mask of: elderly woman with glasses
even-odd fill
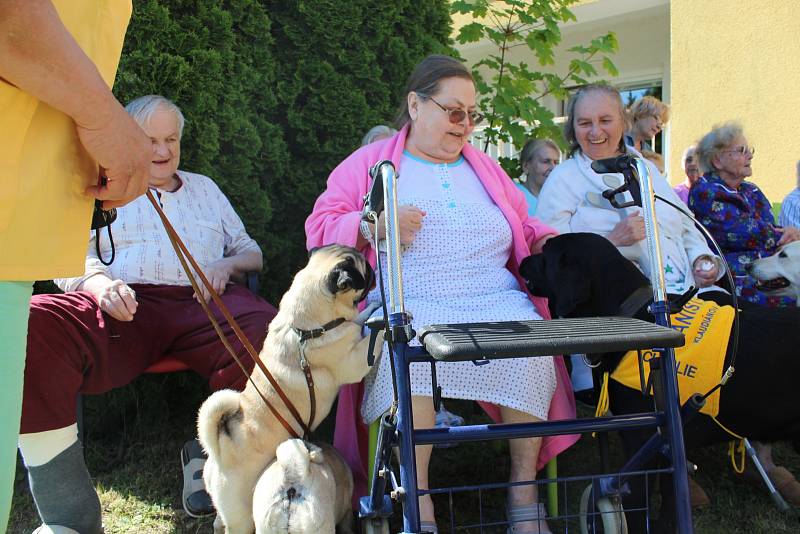
[[[746,266],[758,257],[772,255],[784,244],[800,239],[800,230],[793,227],[782,228],[776,225],[769,201],[760,189],[747,179],[752,173],[751,164],[755,150],[748,145],[741,126],[736,123],[726,123],[715,127],[700,140],[697,146],[696,154],[703,176],[692,188],[689,195],[689,206],[701,223],[709,230],[720,245],[735,277],[737,294],[747,301],[772,307],[794,305],[794,298],[771,296],[763,292],[757,281],[747,273]]]
[[[306,224],[308,248],[335,242],[351,245],[363,251],[374,265],[377,255],[370,238],[384,239],[383,221],[376,226],[359,224],[364,197],[370,186],[368,168],[380,160],[392,160],[399,173],[399,240],[404,247],[403,260],[404,297],[415,326],[438,323],[549,319],[546,303],[529,295],[517,272],[520,261],[537,250],[557,232],[528,215],[525,198],[497,163],[467,142],[481,116],[476,112],[476,88],[471,73],[462,63],[448,56],[432,55],[420,62],[409,78],[398,116],[399,132],[391,138],[362,147],[334,169]],[[575,411],[568,377],[560,357],[500,359],[479,367],[469,362],[438,365],[437,378],[444,397],[478,400],[495,405],[489,413],[507,422],[526,422],[571,416]],[[355,431],[352,423],[358,404],[363,422],[370,423],[391,407],[392,399],[391,373],[386,351],[363,383],[363,399],[352,388],[339,396],[335,444],[349,459],[363,493],[366,444],[353,442]],[[511,481],[533,480],[545,461],[574,442],[573,437],[515,439],[510,442]],[[522,485],[509,488],[509,515],[516,532],[547,532],[543,508],[539,503],[535,485]],[[412,364],[411,381],[414,424],[419,428],[434,427],[430,365]],[[428,468],[431,446],[417,446],[416,453],[419,488],[428,488]],[[424,530],[437,532],[432,501],[427,496],[420,498],[420,517]],[[369,302],[381,298],[377,288],[368,297]]]

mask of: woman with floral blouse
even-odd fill
[[[711,233],[722,249],[735,278],[737,294],[743,299],[756,304],[772,307],[794,305],[794,298],[770,296],[760,290],[756,280],[746,272],[746,266],[757,258],[774,254],[778,248],[787,243],[800,239],[800,229],[792,227],[782,228],[776,225],[769,200],[755,184],[745,179],[752,175],[751,164],[755,148],[748,146],[741,126],[737,123],[726,123],[715,127],[698,142],[696,154],[703,176],[692,188],[689,195],[689,206],[699,220]]]

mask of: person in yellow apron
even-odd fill
[[[0,531],[5,531],[12,493],[20,415],[29,304],[33,280],[77,275],[83,272],[87,232],[90,225],[94,197],[103,201],[105,209],[123,205],[146,191],[151,151],[149,140],[110,92],[121,53],[122,43],[132,9],[130,0],[0,0],[0,252],[0,341],[0,404],[3,408],[3,419],[0,423]],[[100,172],[108,181],[100,185]],[[96,532],[93,527],[80,532]]]

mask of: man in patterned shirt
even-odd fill
[[[223,346],[198,301],[211,298],[204,289],[201,295],[195,295],[153,206],[144,195],[119,210],[113,229],[115,260],[108,265],[101,262],[110,258],[112,246],[106,235],[90,238],[83,277],[56,280],[64,295],[37,295],[32,298],[19,447],[28,470],[30,487],[46,533],[49,527],[62,532],[101,533],[101,508],[85,464],[77,433],[75,398],[80,394],[99,394],[127,384],[164,356],[177,359],[208,379],[212,389],[243,388],[246,378]],[[262,270],[262,253],[219,188],[208,177],[178,170],[183,117],[177,106],[163,97],[151,95],[132,101],[126,108],[151,139],[152,153],[149,185],[170,221],[256,349],[260,349],[276,309],[240,285],[232,284],[247,272]],[[217,309],[218,321],[245,365],[252,369],[253,363]]]

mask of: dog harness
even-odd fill
[[[723,372],[725,356],[734,315],[732,306],[720,306],[713,302],[692,298],[679,312],[671,315],[671,328],[683,332],[687,344],[675,349],[676,369],[681,404],[684,404],[693,393],[704,393],[710,390],[718,383]],[[611,375],[612,379],[628,387],[641,390],[643,383],[649,383],[650,366],[648,362],[659,355],[653,350],[638,351],[631,351],[624,355],[619,365]],[[709,396],[701,412],[715,418],[719,412],[719,389]],[[640,375],[639,357],[643,363],[642,369],[645,376]]]

